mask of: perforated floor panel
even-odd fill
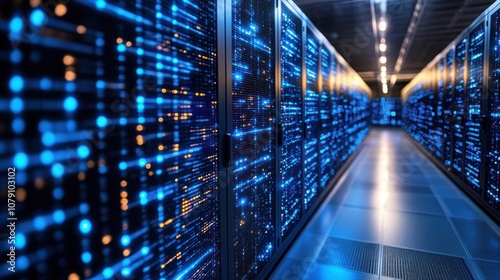
[[[465,244],[465,245],[474,258],[489,260],[500,261],[500,238],[483,220],[470,220],[466,219],[452,218],[453,223]]]
[[[476,263],[485,278],[485,280],[496,280],[500,279],[500,263],[498,262],[492,262],[482,261],[476,260]]]
[[[384,246],[383,249],[382,276],[385,276],[397,279],[412,280],[430,279],[443,280],[447,279],[460,280],[474,279],[463,259],[444,255],[429,253],[406,249]]]
[[[379,245],[377,244],[360,242],[331,237],[326,240],[322,250],[318,258],[317,262],[320,263],[357,271],[373,274],[378,274],[377,270],[379,255]]]

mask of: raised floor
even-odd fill
[[[487,216],[450,180],[422,154],[411,140],[403,131],[390,129],[373,129],[354,162],[294,243],[272,275],[272,280],[319,279],[482,279],[500,280],[500,227]]]

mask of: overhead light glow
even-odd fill
[[[387,71],[387,67],[386,66],[382,66],[381,69],[382,72],[386,72]]]
[[[379,47],[379,48],[381,52],[385,52],[387,49],[387,45],[385,43],[381,43]]]
[[[395,84],[397,80],[397,76],[396,75],[392,75],[391,78],[391,84]]]
[[[387,21],[386,23],[385,19],[381,19],[381,21],[379,23],[379,30],[383,32],[384,31],[386,31],[387,27]]]
[[[383,84],[387,84],[387,78],[382,78],[381,81]]]
[[[387,63],[387,57],[385,56],[381,56],[380,59],[380,63],[385,64]]]
[[[383,78],[387,78],[387,73],[385,72],[381,72],[381,77]]]

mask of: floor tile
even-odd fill
[[[325,239],[323,236],[309,233],[303,233],[296,241],[293,245],[291,249],[287,253],[285,257],[299,260],[303,260],[312,259],[322,248],[324,244]]]
[[[334,279],[351,280],[376,280],[378,279],[377,275],[363,273],[342,268],[333,266],[315,263],[311,266],[306,279],[315,280],[330,280]]]
[[[383,243],[387,245],[425,251],[464,257],[468,256],[467,255],[453,229],[449,223],[446,217],[433,216],[429,215],[409,213],[386,211],[384,214],[383,237]]]
[[[500,261],[500,236],[492,230],[488,224],[481,220],[462,219],[458,218],[452,218],[453,223],[456,228],[468,251],[471,253],[472,257],[485,260],[491,260]]]
[[[340,209],[338,218],[333,225],[329,233],[330,236],[370,242],[381,242],[381,226],[380,211],[349,207],[344,207]]]

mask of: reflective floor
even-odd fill
[[[417,149],[414,143],[401,130],[372,130],[360,153],[344,176],[287,253],[271,277],[275,280],[288,279],[441,279],[500,279],[500,228],[488,217]]]

